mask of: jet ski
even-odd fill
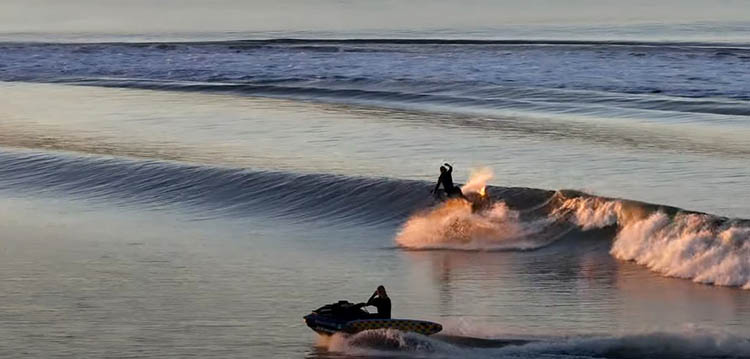
[[[472,192],[464,193],[459,196],[448,196],[444,190],[438,190],[434,195],[435,203],[441,203],[451,199],[459,198],[465,200],[471,205],[472,213],[479,214],[492,208],[494,201],[492,197],[487,192],[485,188],[483,188],[478,192]]]
[[[356,304],[343,300],[336,303],[326,305],[315,310],[304,317],[305,323],[313,330],[322,335],[331,335],[338,333],[354,334],[365,330],[380,329],[394,329],[406,332],[413,332],[425,335],[431,335],[442,331],[442,326],[437,323],[426,321],[406,319],[389,319],[375,318],[364,309],[364,303]]]
[[[472,213],[481,213],[488,210],[492,208],[493,203],[493,199],[483,190],[480,192],[472,192],[465,195],[466,200],[471,203]]]

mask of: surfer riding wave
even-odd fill
[[[460,188],[454,185],[452,175],[453,167],[447,163],[443,163],[445,164],[439,168],[441,173],[435,186],[431,193],[437,196],[439,192],[439,188],[442,183],[445,193],[448,198],[462,198],[466,199]]]

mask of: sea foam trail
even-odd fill
[[[582,337],[539,340],[518,344],[518,341],[506,341],[510,344],[495,348],[459,346],[444,342],[437,338],[427,337],[412,333],[404,333],[392,330],[372,330],[349,336],[343,335],[334,335],[322,346],[329,351],[348,355],[371,356],[401,356],[405,354],[418,357],[443,358],[469,357],[476,358],[526,358],[549,357],[602,358],[622,359],[643,358],[750,358],[750,340],[730,334],[695,330],[688,330],[676,332],[651,332],[617,336]]]

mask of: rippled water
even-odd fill
[[[5,119],[0,137],[5,145],[177,160],[226,166],[411,179],[433,180],[436,164],[456,160],[458,180],[466,180],[471,169],[486,166],[496,170],[498,184],[554,189],[567,188],[582,189],[600,194],[664,204],[729,216],[750,217],[750,210],[744,202],[734,200],[750,175],[741,153],[750,151],[750,144],[741,128],[732,131],[737,140],[689,126],[660,127],[600,124],[573,120],[567,122],[521,117],[492,118],[413,112],[259,99],[236,96],[193,94],[8,83],[4,85]]]
[[[290,40],[137,44],[109,43],[71,44],[3,43],[0,60],[0,316],[3,357],[464,357],[596,357],[601,358],[750,357],[747,321],[750,317],[750,208],[745,200],[749,143],[747,46],[742,43],[554,42],[367,41]],[[446,329],[437,337],[378,331],[322,341],[302,323],[302,316],[321,305],[341,299],[362,301],[380,284],[386,285],[394,303],[394,316],[439,321]],[[429,193],[440,163],[453,162],[458,182],[467,182],[473,171],[488,167],[495,172],[488,191],[497,201],[490,211],[478,215],[460,201],[436,205]]]
[[[251,215],[240,220],[217,219],[196,221],[174,209],[109,210],[101,204],[44,199],[4,199],[2,270],[4,356],[210,356],[329,357],[329,349],[317,347],[316,335],[302,324],[301,315],[319,304],[341,299],[362,300],[377,284],[386,283],[393,298],[395,316],[435,320],[444,324],[446,334],[483,338],[538,340],[553,348],[477,349],[450,346],[428,352],[406,348],[389,355],[472,356],[528,356],[571,352],[585,357],[600,350],[615,352],[608,357],[631,357],[641,352],[656,356],[676,355],[674,350],[664,348],[665,343],[707,357],[726,351],[739,358],[747,355],[744,339],[750,304],[743,290],[707,286],[681,280],[659,277],[634,264],[618,261],[606,254],[611,243],[598,233],[569,239],[535,252],[404,251],[393,246],[391,229],[357,225],[293,224],[286,220],[257,220]],[[330,348],[345,353],[370,355],[384,344],[377,338],[369,344],[339,343]],[[442,342],[417,337],[417,341],[439,347]]]

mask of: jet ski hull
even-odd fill
[[[404,319],[373,319],[339,320],[313,313],[304,317],[306,324],[312,329],[322,335],[331,335],[337,333],[345,333],[352,334],[367,330],[384,329],[393,329],[408,332],[418,333],[424,335],[431,335],[440,332],[442,328],[441,324],[427,321]]]
[[[394,329],[406,332],[413,332],[425,335],[430,335],[438,333],[442,330],[442,326],[437,323],[426,321],[406,319],[366,319],[362,320],[357,320],[347,323],[347,328],[350,328],[350,332],[357,332],[365,330],[380,329]]]

